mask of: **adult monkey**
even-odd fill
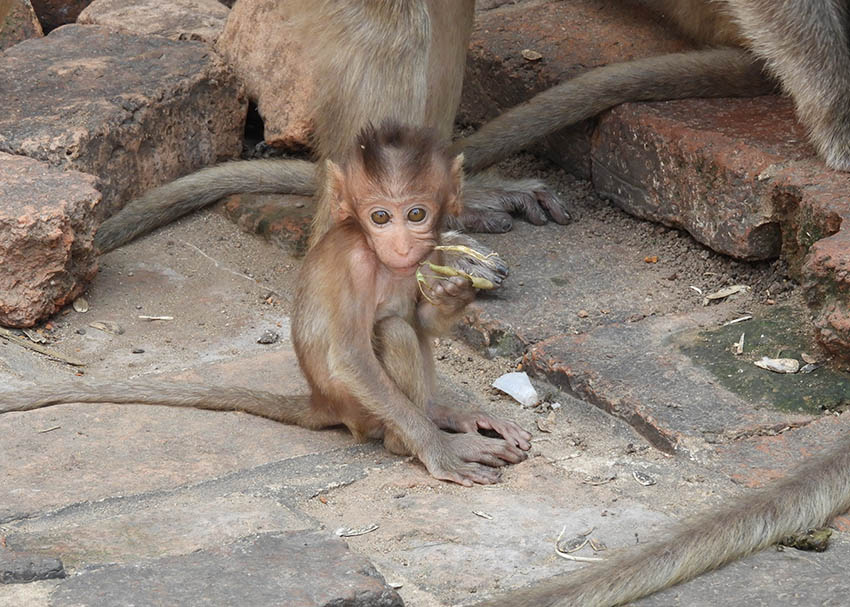
[[[320,167],[327,160],[339,161],[358,132],[370,122],[377,124],[389,119],[403,124],[430,127],[448,141],[460,97],[466,53],[474,11],[474,0],[312,0],[295,4],[301,13],[296,18],[299,27],[307,30],[305,55],[313,61],[316,87],[315,130],[314,149]],[[205,169],[155,189],[132,202],[101,226],[94,243],[104,253],[180,216],[236,192],[269,192],[313,194],[317,180],[315,164],[303,161],[255,160],[229,163]],[[547,215],[560,224],[571,219],[565,206],[537,180],[506,181],[486,174],[467,178],[464,191],[464,213],[458,222],[449,221],[452,228],[462,226],[475,231],[503,232],[511,228],[510,212],[520,211],[534,224],[546,223]],[[325,233],[331,224],[329,201],[319,200],[311,236],[311,246]]]
[[[747,50],[730,48],[670,54],[597,68],[543,92],[485,125],[482,129],[455,145],[464,152],[466,170],[475,171],[523,148],[547,134],[627,101],[645,101],[693,97],[748,96],[770,93],[773,85],[761,75],[764,66],[793,98],[799,120],[804,124],[819,155],[834,169],[850,171],[850,9],[846,0],[647,0],[649,4],[670,16],[686,34],[708,45],[742,46]]]

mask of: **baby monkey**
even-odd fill
[[[399,455],[415,455],[434,477],[466,485],[497,483],[502,465],[524,461],[532,436],[516,424],[478,411],[463,411],[434,402],[435,374],[430,340],[449,328],[476,294],[470,280],[461,276],[432,280],[432,285],[420,284],[416,273],[424,261],[440,264],[439,229],[446,215],[457,216],[461,209],[462,156],[452,156],[430,131],[388,123],[379,128],[365,127],[343,163],[327,162],[325,194],[331,205],[332,227],[307,254],[300,272],[292,318],[292,338],[299,363],[312,391],[309,396],[287,396],[246,389],[160,382],[131,382],[92,386],[76,385],[61,389],[32,388],[0,394],[0,414],[74,402],[150,404],[222,410],[236,410],[314,429],[344,424],[358,440],[382,439],[387,449]],[[495,432],[502,438],[485,437],[479,430]]]

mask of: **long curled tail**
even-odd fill
[[[95,246],[102,254],[121,246],[136,238],[191,212],[199,209],[228,195],[240,193],[278,193],[312,195],[316,190],[315,164],[307,161],[297,160],[251,160],[230,162],[206,168],[153,189],[129,203],[120,211],[102,224],[95,236]]]
[[[616,105],[630,101],[648,101],[700,97],[756,96],[770,93],[776,87],[763,76],[763,64],[743,50],[729,48],[669,54],[599,67],[544,91],[487,123],[478,131],[455,143],[454,152],[464,152],[464,168],[470,172],[479,171],[555,131],[593,116]]]
[[[198,384],[138,381],[103,384],[77,384],[52,388],[31,387],[13,391],[0,392],[0,414],[18,411],[27,411],[55,405],[74,403],[102,403],[156,405],[204,409],[220,411],[239,411],[285,423],[307,427],[312,425],[310,397],[306,395],[289,396],[237,387],[223,387]]]
[[[811,459],[796,469],[786,478],[758,491],[743,495],[730,504],[699,515],[681,525],[664,540],[630,549],[601,563],[590,565],[574,573],[558,576],[530,588],[519,589],[476,607],[609,607],[629,602],[696,576],[771,545],[784,537],[823,525],[850,507],[850,439],[844,439],[822,455]]]

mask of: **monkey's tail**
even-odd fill
[[[684,523],[665,539],[643,546],[637,546],[600,563],[589,565],[575,573],[558,576],[530,588],[519,589],[477,607],[607,607],[626,603],[686,580],[776,543],[784,537],[826,524],[831,518],[847,510],[850,505],[850,439],[844,439],[828,452],[805,463],[784,479],[756,492],[744,494],[728,505],[715,508]]]
[[[55,405],[74,403],[100,403],[157,405],[205,409],[219,411],[239,411],[289,424],[310,427],[311,415],[310,397],[306,395],[289,396],[244,388],[224,387],[195,384],[139,381],[102,384],[82,384],[51,388],[33,387],[0,393],[0,414],[11,412],[32,410]]]
[[[455,143],[455,151],[463,151],[465,169],[470,172],[479,171],[555,131],[593,116],[616,105],[630,101],[647,101],[699,97],[756,96],[770,93],[776,87],[763,76],[764,65],[742,49],[725,48],[663,55],[599,67],[538,94],[526,102],[502,114],[471,135]]]
[[[256,193],[279,193],[312,195],[316,189],[315,164],[307,161],[297,160],[252,160],[230,162],[203,169],[153,189],[129,203],[120,211],[102,224],[95,236],[95,246],[102,253],[108,252],[156,228],[231,194],[251,192]]]

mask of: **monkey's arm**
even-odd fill
[[[417,316],[421,327],[429,336],[437,336],[445,334],[457,320],[465,307],[474,300],[476,291],[472,286],[470,280],[464,277],[451,277],[429,276],[426,280],[430,283],[422,286],[424,294],[417,306]]]
[[[762,76],[763,65],[741,49],[719,49],[664,55],[596,68],[547,90],[485,124],[480,130],[454,143],[454,151],[463,152],[465,170],[475,173],[520,150],[546,135],[599,113],[618,104],[630,101],[662,100],[695,97],[751,96],[770,93],[775,87]]]
[[[101,225],[95,237],[95,246],[102,254],[115,249],[152,230],[231,194],[250,192],[288,193],[312,196],[316,188],[315,177],[315,166],[312,162],[297,160],[251,160],[230,162],[201,170],[151,190],[128,204],[120,211]]]

